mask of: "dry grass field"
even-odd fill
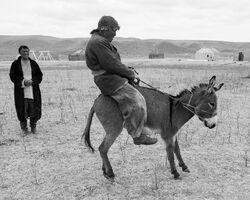
[[[37,199],[46,200],[72,200],[90,199],[105,200],[145,199],[184,200],[188,199],[197,200],[209,199],[246,200],[250,197],[250,63],[214,62],[180,61],[162,59],[164,60],[124,60],[127,64],[136,68],[142,80],[165,92],[175,95],[185,88],[189,89],[195,85],[208,82],[212,75],[216,75],[218,83],[224,82],[222,89],[217,93],[218,99],[218,126],[213,129],[207,129],[197,117],[193,117],[178,133],[179,142],[183,158],[192,173],[187,174],[178,169],[181,175],[180,180],[174,180],[170,172],[169,165],[166,161],[165,145],[158,135],[159,142],[152,146],[136,146],[127,132],[123,131],[110,150],[109,155],[116,177],[115,182],[111,182],[103,177],[101,169],[101,160],[98,151],[93,154],[79,141],[84,128],[88,112],[94,100],[98,96],[99,92],[93,82],[92,77],[84,62],[47,62],[40,63],[44,76],[41,86],[43,105],[43,115],[38,124],[38,135],[29,134],[23,138],[20,130],[15,111],[13,99],[13,85],[9,79],[8,72],[10,62],[0,62],[0,200],[33,200]],[[91,140],[94,148],[98,149],[104,135],[104,131],[95,116],[91,128]]]

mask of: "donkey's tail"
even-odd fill
[[[81,142],[84,136],[84,141],[86,146],[93,152],[95,151],[91,144],[90,139],[90,128],[92,121],[93,116],[95,112],[94,110],[94,106],[92,106],[89,112],[86,126],[84,131],[81,137]]]

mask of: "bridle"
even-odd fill
[[[197,108],[194,106],[193,106],[190,104],[193,97],[193,93],[191,91],[191,95],[189,99],[188,103],[186,103],[179,101],[179,104],[180,102],[183,106],[185,108],[189,111],[195,115],[202,121],[206,120],[194,111],[197,111],[195,110],[210,114],[211,116],[212,114],[212,112],[209,112],[205,110],[198,108]],[[139,84],[139,82],[141,82],[146,85],[153,89],[158,91],[162,93],[163,93],[163,92],[149,84],[145,82],[140,79],[138,81],[138,78],[136,84],[140,85]],[[176,101],[176,99],[174,97],[170,96],[168,97]]]
[[[213,113],[211,112],[209,112],[205,110],[201,109],[191,105],[191,103],[190,105],[193,95],[193,93],[191,93],[190,100],[189,98],[188,104],[181,102],[180,102],[183,106],[185,108],[191,112],[195,115],[200,119],[203,121],[206,119],[202,117],[194,111],[197,111],[195,110],[200,111],[204,113],[211,114],[209,115],[213,116]],[[191,109],[189,108],[193,108],[193,110]]]

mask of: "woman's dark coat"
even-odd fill
[[[13,62],[10,69],[10,73],[9,75],[11,80],[14,84],[14,94],[15,104],[17,115],[18,118],[20,122],[24,122],[26,121],[25,117],[24,106],[24,90],[22,87],[22,80],[24,79],[21,64],[21,55],[18,59]],[[30,59],[28,60],[30,60],[33,84],[32,85],[33,91],[35,118],[36,121],[40,119],[41,117],[41,94],[39,84],[41,83],[43,74],[42,73],[39,66],[34,60]]]

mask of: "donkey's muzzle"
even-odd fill
[[[203,120],[205,126],[209,128],[210,129],[214,128],[217,124],[217,120],[218,120],[217,116],[213,116],[215,117],[209,118],[207,120],[207,118]]]
[[[208,122],[206,121],[204,121],[204,125],[210,129],[214,128],[216,125],[217,124],[208,124]]]

